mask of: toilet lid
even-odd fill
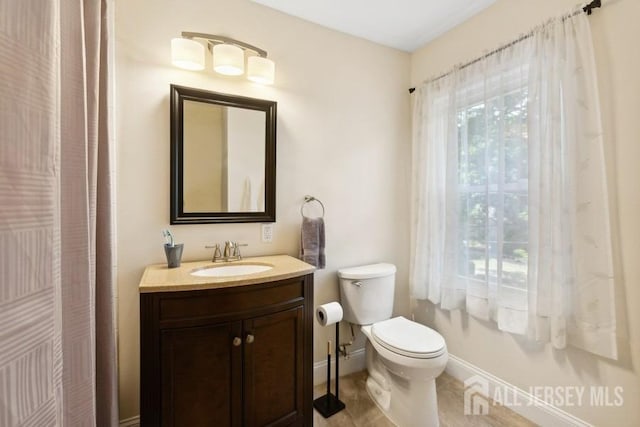
[[[419,358],[431,358],[436,357],[444,353],[445,349],[445,342],[442,336],[432,329],[428,327],[409,320],[400,316],[373,324],[371,331],[374,339],[382,346],[393,352],[410,357]]]

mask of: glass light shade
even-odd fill
[[[189,70],[203,70],[205,66],[205,53],[204,46],[200,43],[191,39],[179,38],[174,38],[171,40],[172,54],[172,64],[177,67]]]
[[[262,84],[273,84],[275,73],[275,63],[267,58],[258,56],[252,56],[248,58],[248,73],[247,78],[251,81]]]
[[[240,75],[244,73],[244,51],[240,48],[236,46],[228,44],[218,44],[213,47],[213,69],[218,73],[226,75]]]

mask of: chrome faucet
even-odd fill
[[[213,255],[212,262],[224,262],[241,260],[242,256],[240,250],[240,246],[249,246],[246,244],[240,244],[236,242],[230,241],[226,241],[224,245],[224,249],[225,250],[221,251],[220,244],[216,244],[213,246],[204,246],[207,248],[214,249],[214,253]]]

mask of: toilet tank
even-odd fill
[[[366,325],[391,318],[393,307],[396,268],[393,264],[379,263],[355,267],[346,268],[338,270],[340,285],[341,304],[343,308],[344,320],[359,325]]]

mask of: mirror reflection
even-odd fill
[[[183,208],[185,212],[258,212],[264,210],[265,148],[265,112],[192,101],[184,101],[184,157],[183,161],[184,175]]]
[[[256,222],[275,222],[275,140],[276,102],[216,93],[171,85],[171,223]]]

